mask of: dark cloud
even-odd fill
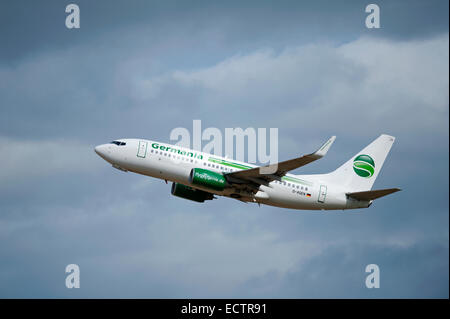
[[[291,1],[282,1],[274,5],[272,1],[226,1],[191,1],[187,2],[173,1],[146,1],[142,0],[124,1],[96,1],[82,0],[76,1],[82,13],[82,28],[74,32],[64,28],[66,2],[51,0],[35,2],[21,0],[12,2],[2,2],[0,13],[1,22],[0,37],[3,43],[0,55],[1,62],[9,64],[20,58],[33,56],[37,53],[50,49],[69,49],[75,44],[87,42],[93,44],[110,32],[120,34],[121,30],[136,26],[150,26],[154,32],[146,33],[151,41],[155,32],[171,30],[188,26],[195,29],[191,36],[195,37],[198,30],[220,29],[220,38],[208,39],[216,46],[221,46],[228,54],[237,50],[250,50],[264,46],[279,47],[326,39],[339,42],[344,42],[370,32],[364,26],[366,2],[358,0],[348,1],[328,1],[324,0],[307,2]],[[376,31],[377,35],[402,39],[429,36],[448,31],[448,2],[444,0],[425,1],[377,1],[382,13],[382,28]],[[116,36],[118,47],[124,39]],[[202,47],[207,50],[211,43],[203,43]]]
[[[332,245],[313,258],[296,265],[286,273],[269,272],[263,276],[252,278],[241,287],[240,291],[244,291],[243,297],[254,296],[263,297],[270,297],[275,290],[279,296],[289,298],[441,298],[448,293],[448,246],[444,238],[436,242],[425,242],[407,247],[391,245],[362,244],[358,241],[344,245]],[[365,279],[370,274],[365,272],[366,266],[370,264],[377,264],[380,270],[380,287],[369,289],[365,286]]]

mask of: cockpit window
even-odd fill
[[[117,141],[113,141],[109,143],[114,144],[115,144],[119,146],[123,146],[127,144],[124,142]]]

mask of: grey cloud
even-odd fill
[[[0,153],[3,154],[2,164],[0,170],[0,177],[3,182],[10,184],[15,181],[21,181],[52,175],[62,174],[61,172],[70,173],[92,172],[101,165],[91,154],[93,149],[90,145],[84,145],[75,141],[63,140],[28,141],[0,137]]]
[[[266,297],[271,295],[275,289],[279,295],[291,298],[353,298],[357,297],[372,298],[440,298],[448,296],[448,274],[444,274],[448,266],[448,245],[441,241],[431,242],[427,241],[404,247],[392,245],[363,245],[359,242],[349,243],[345,245],[331,245],[319,255],[309,259],[306,263],[294,265],[287,273],[269,272],[263,276],[253,278],[243,285],[242,291],[251,291],[252,296]],[[365,285],[366,274],[365,269],[368,264],[378,264],[380,271],[380,288],[367,289]]]
[[[149,25],[156,29],[162,26],[166,29],[176,26],[189,24],[195,27],[193,35],[198,31],[217,27],[221,30],[219,38],[224,45],[223,49],[229,53],[240,49],[251,50],[269,43],[281,48],[289,43],[311,42],[317,39],[337,39],[341,42],[346,41],[345,37],[355,38],[364,34],[370,34],[364,25],[366,2],[358,0],[350,1],[279,1],[275,7],[271,1],[229,1],[225,3],[218,1],[191,1],[187,2],[169,1],[164,2],[136,0],[129,2],[119,0],[111,1],[94,1],[80,0],[76,2],[80,7],[82,14],[82,28],[76,32],[70,32],[64,28],[65,12],[65,3],[55,0],[50,0],[33,3],[24,0],[2,3],[0,37],[6,45],[0,56],[5,64],[5,58],[10,63],[18,59],[49,49],[66,49],[76,44],[88,41],[94,43],[110,32],[117,33],[121,30],[138,26]],[[424,37],[448,31],[448,2],[444,0],[424,1],[417,0],[408,2],[376,1],[381,8],[382,28],[375,34],[398,39]],[[121,42],[125,39],[117,39]],[[214,46],[221,44],[216,42]]]
[[[116,54],[103,49],[99,55],[92,50],[78,47],[69,52],[60,52],[42,56],[36,61],[24,63],[14,68],[3,68],[1,73],[3,78],[2,93],[5,104],[2,128],[4,134],[28,135],[32,133],[47,136],[57,131],[69,136],[85,136],[100,126],[108,131],[121,126],[124,133],[131,131],[141,134],[149,129],[160,133],[164,126],[156,118],[175,119],[174,125],[187,125],[178,115],[187,112],[192,120],[213,109],[232,126],[257,126],[261,121],[241,123],[230,109],[236,107],[240,109],[241,117],[252,118],[256,111],[263,118],[264,126],[275,125],[290,130],[317,128],[323,112],[337,120],[334,126],[331,122],[323,129],[339,133],[345,125],[346,131],[351,127],[353,131],[365,131],[365,120],[353,121],[352,117],[364,111],[364,118],[384,124],[368,137],[379,133],[380,129],[394,135],[396,130],[405,131],[420,128],[432,131],[446,126],[445,118],[448,93],[444,90],[448,83],[448,55],[448,34],[431,39],[397,43],[379,39],[375,42],[365,38],[336,47],[323,44],[303,46],[287,49],[279,54],[269,50],[258,51],[245,55],[234,56],[212,66],[191,71],[175,69],[158,76],[157,62],[134,55],[130,56],[118,63]],[[86,64],[95,63],[88,73],[78,71],[87,68]],[[311,117],[314,121],[303,121],[304,117]],[[23,112],[31,115],[23,119]],[[124,123],[123,118],[131,119]]]

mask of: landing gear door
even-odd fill
[[[325,185],[321,185],[320,187],[318,199],[318,202],[322,203],[326,203],[325,202],[327,191],[327,186]]]
[[[147,146],[148,142],[144,141],[139,141],[137,156],[138,157],[145,158],[146,156],[147,150]]]

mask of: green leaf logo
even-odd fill
[[[354,160],[353,165],[353,169],[357,175],[358,175],[365,178],[369,178],[374,175],[375,168],[375,164],[373,159],[368,155],[358,155]]]

